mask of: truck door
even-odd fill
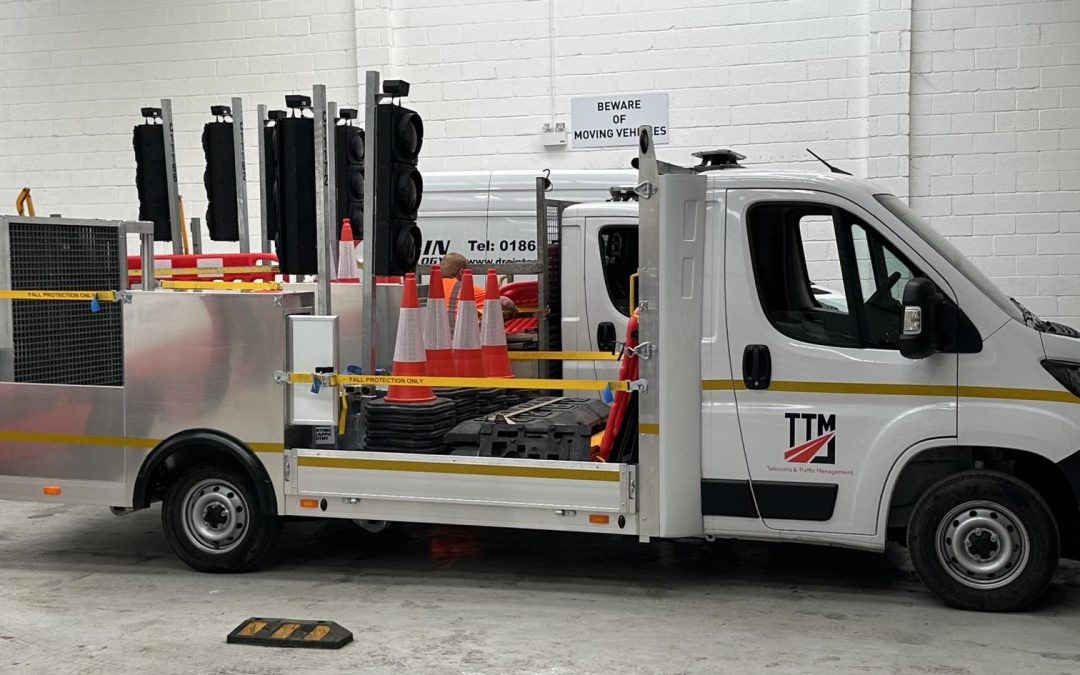
[[[920,441],[956,435],[957,354],[939,353],[922,360],[905,359],[898,351],[903,285],[914,276],[928,276],[953,303],[956,299],[942,277],[881,222],[849,200],[831,194],[801,190],[729,190],[726,306],[737,409],[755,503],[768,528],[870,535],[876,532],[879,502],[889,468],[900,454]]]
[[[586,217],[585,222],[584,260],[585,264],[584,295],[589,338],[589,350],[597,350],[596,333],[598,325],[603,322],[614,323],[617,339],[621,342],[624,338],[630,313],[630,278],[638,269],[638,227],[636,218],[606,217]],[[619,364],[614,361],[585,362],[590,370],[585,376],[600,379],[617,379]]]

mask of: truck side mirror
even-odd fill
[[[611,322],[600,322],[597,327],[596,337],[597,347],[599,351],[615,352],[617,339],[614,324]]]
[[[903,297],[902,328],[899,340],[899,349],[902,356],[911,359],[920,359],[928,357],[937,351],[938,346],[937,341],[936,320],[937,306],[942,302],[943,298],[932,281],[923,277],[917,277],[908,281],[904,288]]]

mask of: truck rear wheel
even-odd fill
[[[236,572],[254,569],[262,565],[275,546],[280,533],[281,523],[279,518],[260,509],[258,497],[248,478],[240,472],[222,467],[196,466],[183,473],[170,487],[166,494],[162,508],[162,521],[168,543],[181,560],[194,569],[205,572]]]
[[[1040,597],[1049,584],[1059,559],[1059,534],[1053,515],[1044,500],[1027,484],[1009,475],[991,471],[969,471],[947,477],[929,488],[915,506],[908,533],[908,548],[916,571],[926,585],[952,607],[982,611],[1012,611],[1024,608]]]

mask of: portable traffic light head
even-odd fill
[[[353,232],[359,240],[363,237],[364,182],[365,132],[352,124],[357,112],[355,109],[341,109],[340,114],[340,123],[334,127],[335,144],[336,216],[336,221],[339,225],[346,217],[351,221]]]
[[[226,116],[231,115],[231,109],[227,106],[211,106],[211,114],[218,118],[204,126],[202,141],[206,162],[204,181],[208,202],[205,221],[212,241],[239,241],[239,224],[237,204],[237,191],[233,127],[233,123],[224,121]]]
[[[415,270],[421,251],[422,238],[416,220],[423,193],[423,181],[417,165],[424,134],[422,118],[415,111],[392,104],[379,104],[376,109],[376,183],[375,226],[376,230],[374,270],[376,275],[399,275]]]
[[[165,156],[164,133],[160,108],[142,108],[141,113],[145,120],[144,124],[135,126],[133,132],[133,145],[136,162],[136,184],[139,203],[139,219],[154,222],[154,240],[159,241],[172,241],[172,235]]]

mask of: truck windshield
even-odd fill
[[[1015,304],[977,267],[944,237],[923,220],[902,201],[892,194],[875,194],[875,199],[905,224],[924,241],[947,260],[964,276],[1008,315],[1016,320],[1024,322],[1023,315]]]

